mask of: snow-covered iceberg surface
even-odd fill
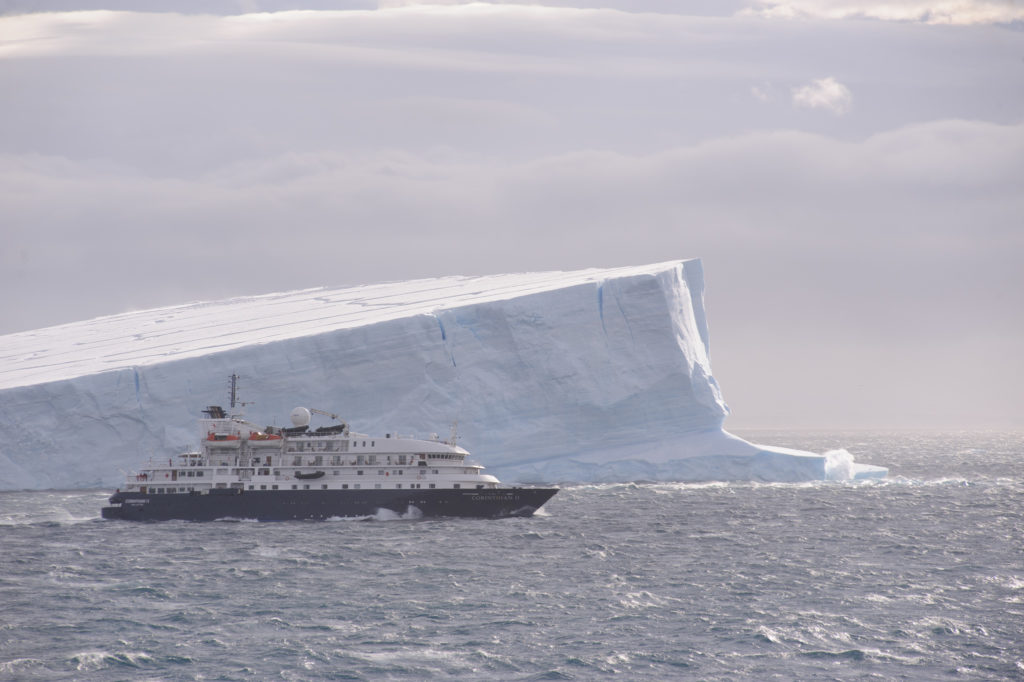
[[[700,260],[686,260],[637,267],[471,277],[451,277],[339,289],[316,289],[135,312],[0,337],[0,489],[111,486],[148,455],[171,456],[197,441],[196,420],[202,406],[226,403],[228,375],[238,373],[249,419],[284,426],[291,409],[300,404],[341,413],[359,432],[428,434],[457,422],[462,444],[505,481],[754,480],[795,481],[884,476],[887,470],[835,457],[752,444],[722,431],[728,410],[711,372]]]

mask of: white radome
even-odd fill
[[[290,419],[294,427],[299,427],[308,426],[311,421],[311,413],[309,409],[304,407],[295,407],[290,414]]]

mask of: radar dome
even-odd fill
[[[310,410],[304,407],[297,407],[291,411],[290,418],[293,426],[298,427],[307,426],[310,424],[311,416]]]

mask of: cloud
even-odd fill
[[[757,3],[758,7],[741,10],[741,14],[752,14],[766,17],[787,19],[802,18],[846,19],[861,18],[934,24],[969,25],[1010,23],[1024,21],[1024,7],[1019,3],[1003,0],[900,0],[894,3],[876,0],[769,0]]]
[[[848,112],[852,103],[852,95],[849,89],[830,76],[822,79],[817,79],[806,85],[793,89],[792,94],[794,104],[799,107],[815,109],[823,109],[837,115],[842,115]]]

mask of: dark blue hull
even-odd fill
[[[102,508],[102,518],[144,521],[171,520],[206,521],[229,518],[275,521],[312,519],[321,520],[336,517],[369,517],[384,509],[404,515],[414,508],[421,517],[458,517],[481,518],[529,517],[557,492],[558,488],[499,488],[495,489],[361,490],[292,490],[260,491],[229,489],[212,490],[207,493],[171,494],[115,493],[110,499],[111,506]]]

